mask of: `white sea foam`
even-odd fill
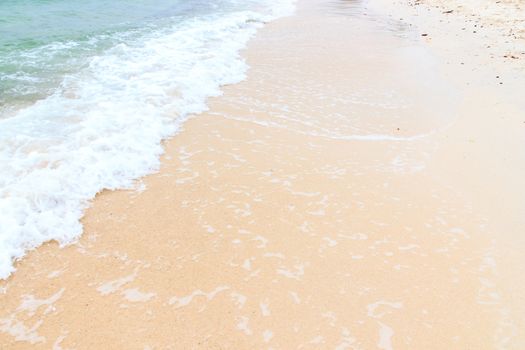
[[[237,83],[244,78],[247,66],[238,54],[262,23],[291,12],[293,2],[277,1],[278,5],[271,8],[261,6],[261,12],[241,11],[187,19],[171,27],[157,30],[135,42],[118,45],[92,60],[86,69],[66,77],[59,90],[52,95],[0,121],[0,279],[7,278],[14,270],[13,259],[21,258],[27,250],[34,248],[49,240],[55,240],[62,244],[74,242],[82,232],[81,217],[90,200],[103,189],[129,188],[135,179],[156,170],[159,165],[159,156],[163,151],[160,141],[173,135],[188,115],[206,111],[206,97],[221,95],[220,85]]]

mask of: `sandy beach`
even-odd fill
[[[517,1],[485,2],[480,6],[441,0],[408,2],[298,0],[296,14],[266,24],[243,52],[250,69],[244,82],[223,87],[223,95],[209,100],[209,110],[186,121],[181,132],[165,142],[161,170],[138,181],[135,190],[105,191],[97,196],[83,218],[84,233],[77,243],[63,247],[51,241],[16,263],[16,272],[0,284],[0,349],[525,349],[525,259],[525,39],[524,4]]]

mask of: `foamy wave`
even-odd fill
[[[17,112],[15,116],[0,121],[0,278],[6,278],[14,271],[13,260],[22,257],[28,249],[32,249],[49,240],[56,240],[61,244],[73,243],[83,231],[79,221],[90,200],[103,189],[129,188],[135,179],[158,169],[159,157],[162,152],[161,140],[175,133],[188,115],[205,111],[207,97],[220,95],[220,85],[238,83],[244,78],[247,67],[239,55],[239,51],[263,22],[291,13],[291,3],[281,3],[270,16],[248,11],[187,20],[173,27],[152,33],[136,42],[118,45],[101,56],[92,59],[88,68],[65,79],[59,91],[29,107]]]

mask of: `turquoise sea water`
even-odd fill
[[[224,0],[207,1],[167,0],[84,0],[5,0],[0,2],[0,106],[11,107],[16,104],[26,104],[50,94],[67,74],[80,70],[88,63],[89,59],[120,43],[132,44],[149,33],[160,30],[188,18],[213,14],[224,13],[261,6],[254,1],[239,2]]]
[[[82,232],[80,220],[89,201],[102,190],[132,187],[135,179],[158,169],[162,139],[172,136],[188,116],[206,110],[206,98],[220,94],[221,85],[239,82],[244,78],[247,67],[238,53],[263,23],[289,13],[294,7],[286,0],[1,0],[0,5],[0,278],[6,278],[13,270],[12,261],[46,241],[55,240],[65,244],[76,240]]]

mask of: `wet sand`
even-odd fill
[[[507,46],[494,47],[494,56],[483,49],[488,39],[497,42],[498,30],[487,30],[480,39],[460,28],[463,21],[443,16],[441,9],[398,7],[395,11],[376,1],[368,7],[359,2],[302,0],[295,15],[266,25],[243,53],[251,67],[246,82],[224,88],[224,95],[209,102],[210,111],[187,121],[182,132],[166,142],[161,171],[142,180],[133,191],[102,192],[82,219],[86,231],[78,243],[64,248],[48,243],[17,263],[17,272],[1,285],[0,348],[111,349],[296,349],[523,349],[525,345],[525,285],[520,279],[524,272],[525,222],[525,113],[521,94],[525,87],[521,60],[501,57]]]

